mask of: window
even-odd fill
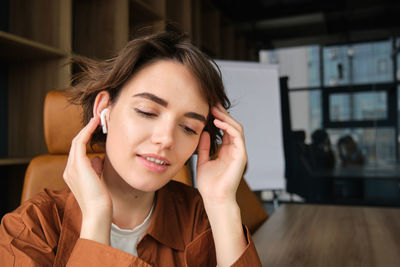
[[[313,46],[303,47],[285,48],[274,50],[260,52],[260,58],[262,58],[262,62],[279,65],[280,76],[289,76],[289,89],[311,87],[316,87],[320,86],[320,73],[319,46],[315,45]]]
[[[314,90],[310,91],[294,91],[289,94],[290,109],[291,125],[293,130],[305,130],[306,134],[306,139],[310,142],[310,137],[313,131],[320,129],[322,125],[321,102],[321,94],[320,90]]]
[[[393,65],[391,57],[392,49],[392,45],[390,40],[385,41],[337,46],[331,46],[323,48],[324,70],[324,84],[327,86],[334,86],[358,84],[366,84],[388,82],[393,82]]]
[[[337,163],[340,164],[340,158],[337,145],[340,138],[344,136],[349,135],[354,139],[360,152],[364,155],[367,164],[385,164],[392,163],[396,161],[395,138],[395,130],[392,128],[383,127],[385,128],[350,128],[332,129],[328,129],[328,133],[337,159]]]
[[[378,41],[328,46],[320,46],[316,45],[263,51],[269,57],[265,62],[279,64],[280,76],[288,76],[289,95],[292,130],[306,130],[306,139],[309,143],[311,135],[316,129],[325,128],[330,135],[331,141],[335,150],[337,142],[342,136],[351,135],[358,145],[366,160],[367,164],[377,164],[399,160],[400,134],[400,85],[397,85],[400,78],[400,37],[394,43],[391,39]],[[394,77],[394,70],[398,73]],[[394,52],[398,55],[393,57]]]
[[[330,94],[329,104],[329,108],[330,120],[334,122],[337,121],[349,121],[354,120],[358,121],[369,120],[380,120],[387,119],[387,93],[383,91],[384,92],[370,92],[350,93],[346,93]]]
[[[352,115],[350,110],[351,110],[350,106],[351,106],[350,102],[351,102],[349,94],[332,94],[330,97],[329,104],[330,112],[330,120],[333,121],[347,121],[351,119]]]

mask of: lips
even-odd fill
[[[149,170],[155,172],[162,172],[166,171],[171,164],[166,158],[153,154],[139,154],[137,155],[141,163]]]
[[[165,158],[161,156],[154,154],[138,154],[138,156],[155,163],[163,165],[170,165],[170,162]]]

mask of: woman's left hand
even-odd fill
[[[210,143],[210,137],[208,133],[204,131],[200,138],[198,149],[197,180],[197,185],[204,202],[216,204],[224,204],[229,202],[236,201],[236,192],[244,171],[247,160],[243,128],[236,120],[231,117],[229,113],[225,110],[221,104],[214,106],[211,111],[215,118],[214,124],[223,131],[224,134],[217,158],[212,160],[209,159]]]

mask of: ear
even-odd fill
[[[98,93],[95,99],[93,107],[93,114],[94,118],[96,116],[100,117],[101,112],[106,108],[108,108],[110,105],[110,96],[109,92],[104,90]],[[106,114],[106,119],[108,119],[109,114],[110,113]]]

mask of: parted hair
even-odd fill
[[[87,124],[93,115],[93,107],[95,99],[98,93],[104,90],[109,91],[111,104],[118,99],[121,90],[127,81],[142,68],[147,65],[159,60],[173,60],[185,65],[199,83],[203,95],[208,103],[210,108],[220,102],[227,109],[231,106],[230,102],[225,92],[220,71],[215,62],[187,40],[187,36],[182,33],[174,32],[162,32],[138,37],[128,42],[124,48],[114,57],[110,59],[101,61],[83,58],[73,59],[73,63],[77,64],[81,71],[74,75],[72,81],[73,86],[67,93],[68,99],[72,104],[81,105],[83,109],[83,125]],[[213,123],[214,118],[209,108],[209,113],[204,130],[208,132],[211,140],[210,155],[214,154],[216,150],[217,144],[222,138],[222,133]],[[103,146],[106,139],[99,126],[93,134],[91,141],[91,145],[97,144]]]

